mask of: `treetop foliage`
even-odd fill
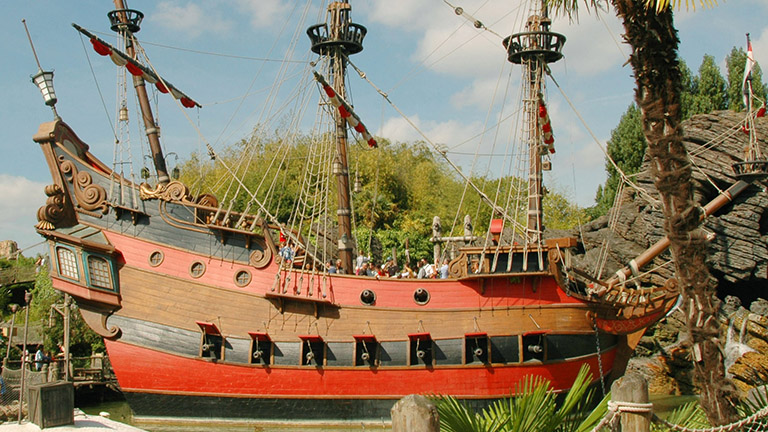
[[[698,70],[698,74],[694,75],[683,60],[679,60],[681,76],[681,104],[683,119],[687,119],[697,114],[704,114],[719,110],[730,109],[734,111],[745,111],[742,93],[743,76],[746,62],[746,52],[741,48],[734,47],[725,59],[727,79],[723,77],[714,57],[710,55],[705,55]],[[628,177],[640,171],[647,145],[643,132],[639,108],[632,102],[607,141],[607,150],[609,155]],[[606,159],[606,171],[608,175],[605,184],[598,187],[594,206],[586,211],[592,219],[606,214],[613,205],[621,178],[611,162]],[[755,65],[752,74],[752,85],[754,96],[765,101],[767,88],[762,79],[762,75],[759,65]]]

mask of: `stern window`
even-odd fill
[[[100,257],[90,255],[87,259],[90,284],[94,287],[112,290],[111,273],[109,263],[104,259]]]
[[[56,251],[57,255],[59,274],[71,279],[78,280],[79,278],[77,263],[74,252],[66,248],[58,247]]]

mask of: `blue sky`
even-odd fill
[[[59,114],[91,147],[91,151],[108,164],[112,159],[114,136],[94,80],[94,73],[111,118],[115,111],[115,66],[106,58],[98,56],[70,25],[73,21],[110,41],[106,12],[114,8],[109,0],[37,0],[6,2],[0,21],[0,84],[4,103],[0,107],[0,149],[3,160],[0,171],[0,239],[14,239],[24,249],[40,241],[33,228],[36,210],[44,201],[43,187],[50,182],[50,175],[36,144],[31,139],[40,123],[51,120],[51,114],[29,77],[37,70],[21,21],[25,17],[44,69],[54,69]],[[192,0],[130,1],[129,6],[146,14],[139,38],[159,73],[203,105],[201,110],[187,110],[187,118],[167,96],[158,98],[163,145],[182,159],[201,148],[201,140],[189,121],[197,125],[205,138],[219,148],[245,137],[263,114],[262,100],[272,82],[267,76],[282,63],[260,59],[281,60],[301,9],[308,3],[274,0]],[[452,151],[451,157],[466,166],[478,140],[469,140],[483,129],[491,101],[503,74],[519,77],[519,71],[506,64],[498,35],[477,31],[441,0],[392,0],[353,2],[352,20],[368,27],[364,51],[352,59],[433,141]],[[565,59],[551,66],[554,76],[600,142],[605,142],[632,99],[634,84],[629,66],[624,65],[630,48],[620,43],[621,25],[611,10],[598,15],[582,13],[578,23],[570,23],[564,18],[555,18],[552,30],[566,35]],[[730,0],[715,8],[676,12],[675,21],[681,38],[680,54],[695,71],[706,53],[714,56],[721,66],[733,46],[744,47],[746,31],[751,33],[756,61],[764,65],[768,62],[768,3],[764,0]],[[546,185],[585,206],[592,204],[596,188],[605,180],[603,154],[555,86],[549,83],[549,109],[556,138],[554,169],[544,177]],[[374,134],[399,142],[421,139],[362,79],[351,76],[351,93],[357,112]],[[527,16],[527,1],[449,0],[452,5],[462,7],[501,36],[521,31],[521,17]],[[321,1],[309,3],[306,26],[323,21]],[[307,39],[302,32],[293,59],[306,61]],[[136,128],[131,133],[134,153],[142,148]],[[302,63],[290,63],[288,69],[302,67]],[[39,247],[28,251],[29,255],[43,250]],[[228,55],[196,53],[189,50]],[[134,162],[136,172],[142,161]]]

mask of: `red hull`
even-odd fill
[[[593,377],[599,377],[598,356],[594,355],[580,359],[545,365],[536,363],[489,367],[411,367],[379,369],[361,367],[357,368],[273,367],[236,365],[182,357],[110,340],[105,340],[110,359],[123,391],[205,396],[222,396],[256,398],[304,398],[311,394],[313,398],[397,399],[409,394],[448,394],[461,398],[495,398],[508,397],[520,380],[529,375],[539,376],[549,380],[556,391],[570,388],[582,364],[588,364]],[[604,368],[613,363],[616,352],[615,347],[599,356]]]

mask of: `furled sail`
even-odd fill
[[[165,79],[156,74],[150,69],[141,64],[137,61],[78,25],[73,23],[72,26],[82,34],[89,38],[94,49],[100,56],[109,56],[112,61],[118,66],[124,66],[133,76],[142,76],[145,81],[155,85],[158,90],[162,93],[169,93],[182,104],[185,108],[202,107],[200,104],[171,84]]]

